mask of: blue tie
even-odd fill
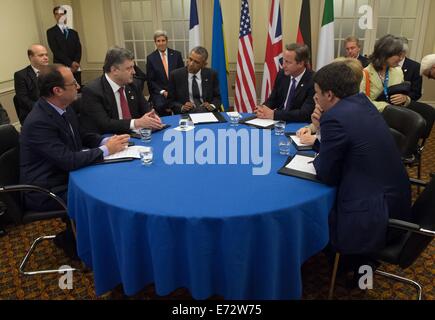
[[[290,110],[292,104],[292,100],[293,100],[296,88],[296,79],[292,77],[292,81],[288,96],[286,105],[284,110]]]
[[[68,27],[65,27],[64,32],[66,40],[67,39],[69,34],[69,32]]]

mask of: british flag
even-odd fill
[[[251,112],[255,109],[256,103],[255,73],[254,68],[253,45],[251,30],[251,24],[249,10],[249,4],[248,0],[242,0],[241,8],[240,24],[237,63],[236,79],[235,94],[235,107],[238,112]]]
[[[282,52],[283,48],[282,39],[281,16],[280,11],[280,4],[279,0],[272,0],[269,19],[269,26],[266,49],[263,77],[261,96],[261,101],[263,102],[267,100],[271,92],[277,75],[282,65]]]

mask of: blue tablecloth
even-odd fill
[[[163,141],[164,131],[153,134],[151,144],[154,149],[154,162],[150,167],[142,166],[139,160],[128,162],[92,166],[70,173],[68,204],[69,215],[76,221],[78,253],[81,258],[94,272],[95,288],[98,296],[121,284],[126,295],[133,295],[150,283],[154,283],[157,295],[166,295],[181,287],[188,288],[195,299],[204,299],[216,294],[229,299],[296,299],[301,297],[302,288],[300,267],[304,261],[324,248],[328,241],[328,215],[335,199],[335,190],[322,184],[278,174],[277,170],[285,163],[286,156],[280,155],[278,149],[278,137],[272,134],[270,175],[252,175],[252,164],[222,165],[167,165],[163,160],[163,150],[171,143]],[[215,132],[220,128],[230,128],[228,123],[196,126],[195,132],[202,128],[207,128]],[[179,116],[163,117],[164,122],[172,125],[171,130],[178,125]],[[295,131],[302,124],[287,124],[286,131]],[[236,130],[257,130],[241,124]],[[140,140],[135,140],[136,144],[143,144]]]

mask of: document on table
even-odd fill
[[[299,155],[295,155],[293,158],[285,167],[289,169],[316,175],[316,171],[313,164],[313,158],[311,157],[303,156]]]
[[[194,124],[207,123],[215,122],[219,122],[219,121],[213,113],[209,112],[205,113],[199,113],[189,114],[190,117]]]
[[[114,154],[104,157],[104,160],[111,160],[127,158],[140,158],[140,152],[145,150],[148,147],[142,146],[132,146],[130,147],[129,147],[124,150]]]
[[[290,137],[297,146],[302,147],[308,147],[313,145],[310,144],[305,144],[301,143],[300,138],[298,136],[294,135],[290,135]]]
[[[244,123],[248,124],[253,125],[257,127],[266,128],[274,125],[277,121],[272,120],[268,119],[264,119],[254,118],[256,119],[249,120]]]

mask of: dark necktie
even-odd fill
[[[64,33],[66,40],[68,38],[69,32],[68,28],[66,26],[64,29]]]
[[[288,111],[289,110],[291,109],[292,104],[292,100],[293,100],[296,88],[296,79],[292,77],[290,90],[289,91],[287,101],[284,110]]]
[[[200,93],[197,81],[196,80],[196,75],[193,75],[192,80],[192,95],[195,106],[198,107],[202,104],[201,99]]]
[[[122,115],[123,119],[131,119],[131,114],[129,108],[129,106],[124,93],[124,89],[122,86],[118,91],[120,95],[120,100]]]
[[[74,143],[75,146],[78,147],[74,132],[70,122],[69,121],[67,117],[66,113],[65,111],[62,115],[62,117],[64,120],[72,136]]]

